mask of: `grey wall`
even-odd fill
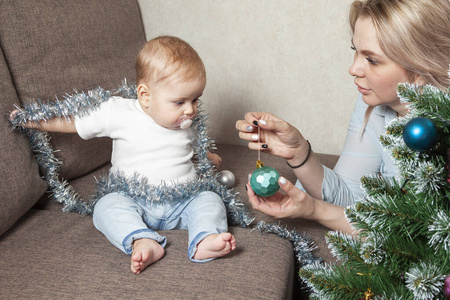
[[[351,37],[347,19],[350,0],[299,0],[295,1],[247,0],[194,0],[140,0],[147,39],[162,35],[175,35],[189,42],[198,52],[206,65],[208,81],[203,98],[204,108],[210,116],[210,135],[219,143],[242,144],[234,127],[236,121],[242,118],[247,111],[267,111],[278,115],[297,127],[311,143],[315,152],[339,154],[344,142],[348,119],[357,97],[357,91],[348,70],[353,58],[350,41]]]

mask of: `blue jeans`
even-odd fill
[[[153,203],[147,207],[136,203],[132,200],[120,193],[111,193],[101,198],[94,207],[93,219],[94,225],[116,247],[125,253],[131,256],[133,240],[147,238],[157,241],[161,246],[166,247],[166,237],[159,234],[153,230],[162,230],[183,229],[188,230],[189,234],[188,256],[191,261],[198,262],[208,261],[213,259],[199,260],[192,259],[196,252],[198,243],[211,234],[217,234],[228,231],[226,210],[222,199],[213,192],[206,191],[188,199],[180,199],[176,204],[168,205],[162,205],[158,203]]]

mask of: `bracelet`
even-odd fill
[[[309,146],[308,154],[307,155],[303,162],[302,161],[299,165],[295,166],[290,165],[286,160],[286,162],[289,167],[294,169],[297,168],[298,168],[304,165],[307,161],[311,153],[311,145],[309,141],[307,139],[307,142]]]

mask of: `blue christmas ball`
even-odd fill
[[[429,150],[437,143],[438,139],[438,131],[436,125],[428,118],[419,117],[411,120],[406,124],[403,130],[403,138],[406,145],[412,150],[421,152]]]
[[[274,168],[263,166],[253,172],[250,180],[250,184],[254,192],[258,195],[264,197],[269,197],[275,194],[279,189],[278,179],[280,177],[278,172]]]

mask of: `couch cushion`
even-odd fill
[[[89,0],[67,1],[41,0],[42,1],[16,0],[14,1],[2,1],[0,9],[0,41],[21,102],[38,98],[44,100],[61,98],[67,93],[72,94],[74,89],[86,91],[99,86],[105,89],[117,88],[125,77],[130,83],[135,81],[134,60],[139,48],[146,42],[137,1],[126,0]],[[68,179],[82,175],[110,160],[111,142],[107,139],[95,139],[88,141],[83,141],[76,135],[51,134],[51,140],[54,150],[62,150],[55,155],[64,163],[60,172],[61,176]]]
[[[14,108],[12,104],[17,103],[17,96],[6,66],[3,54],[0,47],[0,93],[1,97],[0,110],[0,168],[3,174],[0,181],[0,215],[0,235],[4,232],[24,214],[28,211],[45,192],[47,188],[47,184],[40,178],[37,164],[31,151],[28,139],[20,133],[12,130],[11,125],[8,119],[9,112]]]
[[[165,257],[149,267],[139,275],[134,275],[130,269],[130,258],[112,246],[101,233],[94,228],[91,217],[85,217],[75,214],[41,210],[33,210],[0,239],[0,289],[2,298],[9,299],[183,299],[289,299],[292,287],[294,260],[291,243],[272,234],[263,234],[243,228],[229,228],[237,240],[237,248],[231,255],[206,263],[192,263],[187,257],[187,231],[176,230],[161,232],[169,238]]]

